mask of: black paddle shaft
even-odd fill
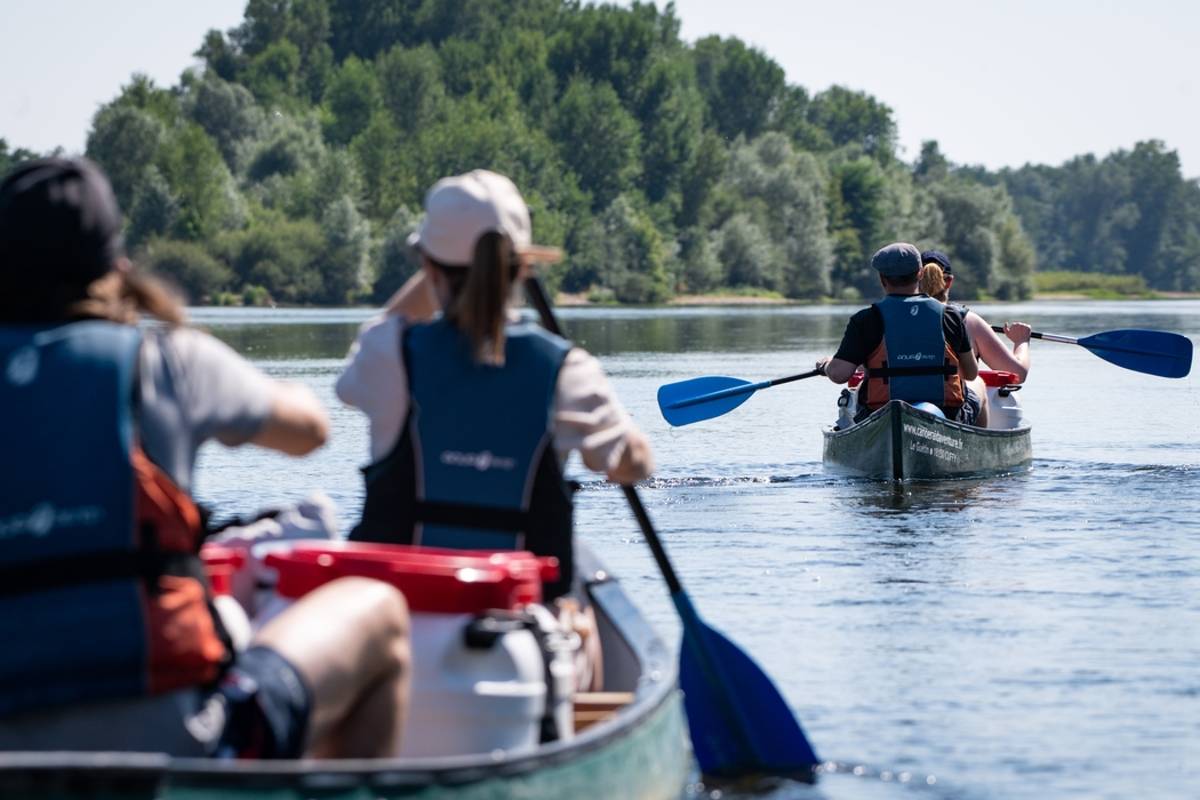
[[[824,374],[821,369],[815,369],[808,372],[776,379],[769,381],[767,385],[771,387]]]
[[[622,489],[628,503],[651,550],[655,560],[666,581],[672,597],[683,590],[681,584],[635,487],[630,485],[622,485]],[[538,313],[543,326],[552,333],[562,336],[562,330],[551,308],[543,287],[536,277],[530,276],[525,283],[526,295]],[[803,376],[792,378],[784,378],[781,382],[796,379]]]
[[[1078,340],[1070,337],[1062,336],[1058,336],[1051,334],[1046,334],[1039,332],[1031,331],[1030,337],[1036,339],[1044,339],[1048,341],[1054,341],[1064,343],[1078,343]],[[1004,326],[992,325],[992,330],[998,333],[1004,333],[1005,329]]]

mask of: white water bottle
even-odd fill
[[[843,388],[837,402],[839,410],[838,419],[836,425],[836,430],[844,430],[850,427],[854,424],[854,412],[851,407],[856,404],[852,402],[854,399],[849,389]]]

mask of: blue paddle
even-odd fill
[[[681,426],[716,417],[732,411],[746,401],[756,391],[778,385],[812,377],[822,374],[818,369],[801,374],[755,383],[735,378],[722,376],[707,376],[664,385],[659,388],[657,397],[660,410],[667,422],[673,426]]]
[[[684,693],[689,729],[697,760],[704,775],[720,778],[734,778],[752,775],[784,775],[811,780],[819,761],[790,708],[762,669],[746,653],[701,620],[680,582],[634,486],[622,486],[623,492],[664,578],[682,623],[683,637],[680,654],[680,683]],[[547,330],[562,335],[541,284],[531,276],[526,282],[526,292]]]
[[[1032,332],[1030,337],[1047,341],[1080,345],[1104,360],[1127,369],[1153,375],[1170,378],[1185,378],[1190,372],[1193,348],[1191,341],[1182,335],[1171,332],[1139,329],[1121,329],[1096,334],[1079,339],[1060,335]],[[992,326],[994,331],[1003,332],[1003,326]]]

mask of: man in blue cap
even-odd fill
[[[878,250],[872,257],[872,266],[878,271],[885,298],[852,316],[835,356],[816,363],[835,384],[845,384],[861,365],[866,373],[859,390],[856,422],[896,398],[912,404],[927,402],[937,405],[949,419],[984,427],[987,419],[979,393],[966,385],[979,375],[969,333],[960,312],[921,293],[918,284],[922,266],[921,252],[911,243],[892,243]]]

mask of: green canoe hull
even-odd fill
[[[116,753],[0,753],[0,797],[65,800],[196,800],[219,797],[225,800],[384,800],[392,798],[439,800],[530,800],[595,797],[612,797],[674,800],[682,795],[693,768],[674,654],[648,625],[615,579],[610,578],[586,548],[577,547],[577,592],[585,592],[593,605],[603,646],[606,690],[631,693],[634,700],[569,740],[547,744],[524,754],[494,753],[431,759],[393,759],[362,761],[276,761],[264,762],[175,759],[160,754]]]
[[[1011,429],[985,429],[950,421],[914,408],[903,401],[892,401],[861,422],[845,430],[824,432],[823,460],[827,468],[840,473],[881,480],[911,480],[969,478],[1008,473],[1026,469],[1032,461],[1031,430],[1028,426]]]

